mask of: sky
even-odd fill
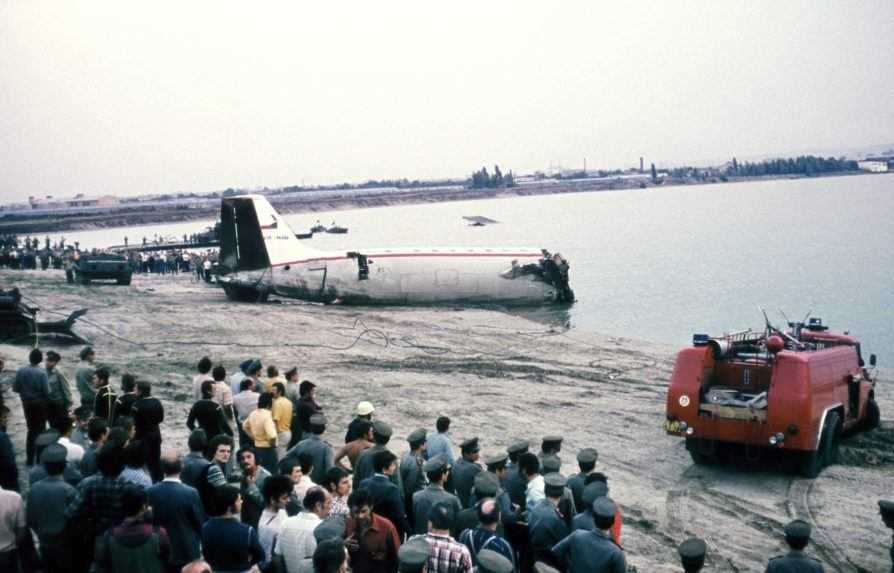
[[[466,1],[436,2],[389,0],[354,2],[173,2],[0,0],[0,203],[24,201],[30,196],[130,195],[365,181],[369,179],[464,177],[484,165],[524,174],[553,167],[617,168],[637,165],[640,156],[661,166],[718,158],[755,156],[795,150],[856,147],[894,142],[894,73],[894,2],[759,1],[737,2]]]

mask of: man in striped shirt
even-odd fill
[[[450,528],[453,522],[453,512],[447,504],[439,503],[432,506],[427,515],[429,524],[429,533],[411,538],[412,539],[423,539],[429,543],[430,549],[427,572],[432,573],[471,573],[473,569],[471,556],[467,547],[453,539],[450,535]]]

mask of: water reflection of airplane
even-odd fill
[[[222,228],[220,262],[224,274],[219,281],[230,298],[240,300],[264,300],[270,294],[324,303],[380,304],[495,303],[510,305],[529,305],[573,302],[573,293],[568,285],[568,264],[560,255],[534,248],[486,248],[430,247],[371,249],[329,252],[315,250],[300,242],[286,222],[262,195],[223,198],[221,209]]]

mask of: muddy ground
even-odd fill
[[[781,526],[796,515],[812,520],[816,533],[808,552],[825,562],[827,571],[887,571],[891,532],[883,527],[876,505],[878,498],[892,498],[894,469],[894,387],[891,370],[882,370],[878,393],[884,423],[881,429],[843,441],[842,464],[826,469],[817,480],[801,479],[777,465],[768,469],[746,461],[718,466],[694,466],[681,441],[663,434],[665,392],[673,364],[674,348],[535,322],[497,310],[446,308],[358,308],[326,307],[287,301],[263,305],[230,303],[217,287],[193,282],[190,276],[136,276],[132,287],[66,285],[62,273],[0,271],[0,289],[18,286],[48,312],[89,308],[76,330],[94,342],[100,362],[112,368],[114,385],[125,370],[152,381],[166,408],[165,441],[185,449],[187,412],[191,404],[190,383],[198,357],[208,354],[232,371],[244,358],[257,357],[284,370],[297,364],[303,377],[319,383],[318,397],[331,423],[325,438],[339,444],[357,401],[369,399],[375,404],[378,416],[395,426],[394,450],[401,454],[408,448],[403,437],[417,427],[432,428],[439,414],[451,416],[454,441],[481,436],[483,454],[494,452],[523,437],[537,443],[544,434],[564,434],[563,474],[576,472],[575,454],[582,446],[599,448],[598,468],[610,477],[611,496],[621,505],[624,516],[623,541],[630,562],[640,572],[680,571],[675,546],[691,534],[705,538],[710,548],[706,571],[763,571],[768,557],[782,551]],[[9,431],[23,459],[25,427],[16,395],[6,391],[7,403],[14,411]],[[26,362],[28,346],[0,345],[10,370]],[[60,347],[64,367],[73,379],[79,346]],[[59,318],[46,311],[44,320]]]

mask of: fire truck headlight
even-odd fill
[[[785,437],[783,433],[779,432],[770,437],[769,440],[770,445],[776,446],[777,445],[781,445],[783,442]]]

